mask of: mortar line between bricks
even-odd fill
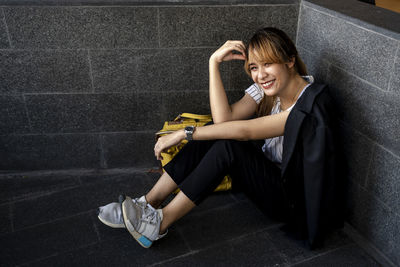
[[[17,230],[14,229],[13,233],[21,232],[22,231],[31,229],[36,227],[41,226],[48,224],[55,223],[63,220],[70,219],[77,216],[86,215],[90,215],[93,211],[94,213],[95,209],[91,209],[91,210],[80,212],[70,215],[63,217],[58,218],[50,221],[43,222],[33,225],[17,229]],[[6,235],[10,233],[6,233],[4,234],[0,234],[0,237]],[[91,220],[92,222],[92,219]]]
[[[189,90],[191,91],[183,90],[146,90],[145,92],[135,91],[106,91],[84,92],[79,91],[73,92],[38,92],[30,93],[24,92],[23,94],[27,96],[48,95],[130,95],[155,93],[160,94],[165,93],[163,94],[178,93],[184,93],[188,94],[197,93],[208,93],[207,89],[202,89],[204,90]],[[1,95],[6,96],[10,96],[21,95],[18,93],[14,93],[16,94],[0,94]],[[225,90],[228,92],[235,92],[239,91],[241,92],[243,90]]]
[[[23,134],[6,134],[0,135],[0,137],[4,136],[6,137],[13,136],[17,137],[18,136],[55,136],[60,135],[58,136],[71,135],[95,135],[100,134],[104,135],[111,134],[131,134],[135,133],[140,134],[155,134],[160,129],[148,129],[150,130],[134,131],[136,130],[130,131],[124,131],[114,132],[116,131],[110,132],[81,132],[73,133],[69,132],[61,133],[43,133]]]
[[[43,5],[37,4],[15,5],[0,5],[1,8],[6,7],[8,8],[23,7],[27,6],[37,8],[64,8],[77,9],[90,8],[94,9],[111,8],[135,8],[139,9],[144,8],[188,8],[193,7],[197,8],[206,7],[210,8],[221,7],[227,8],[238,7],[270,7],[293,6],[297,6],[297,3],[277,4],[268,4],[256,3],[252,4],[248,3],[238,4],[233,3],[231,4],[221,4],[217,3],[213,4],[196,4],[190,5],[186,4],[178,5],[177,4],[165,5],[117,5],[119,4],[114,2],[109,4],[103,5]],[[72,1],[70,4],[74,4]]]
[[[22,94],[22,98],[23,100],[25,113],[28,121],[28,124],[30,132],[33,132],[33,129],[31,120],[30,115],[28,111],[27,103],[26,98],[24,94]]]
[[[100,167],[106,169],[108,167],[107,162],[107,160],[105,154],[104,144],[103,140],[103,136],[102,134],[98,134],[98,138],[100,154]]]
[[[113,51],[128,50],[132,51],[139,50],[170,50],[193,49],[213,49],[218,48],[218,44],[214,46],[195,46],[191,47],[187,46],[178,47],[180,46],[162,47],[111,47],[107,48],[89,47],[66,48],[34,48],[36,47],[28,48],[19,48],[13,49],[13,52],[27,51],[40,52],[67,51],[83,51],[87,50],[98,51]],[[1,48],[0,51],[10,51],[10,49]]]
[[[34,200],[34,199],[46,196],[50,196],[53,194],[59,193],[64,191],[74,189],[82,186],[79,184],[77,185],[71,186],[63,188],[59,190],[55,190],[55,191],[43,193],[26,197],[27,198],[18,198],[12,199],[7,202],[4,202],[0,205],[4,205],[8,204],[10,205],[18,203],[29,200]]]
[[[146,172],[149,168],[142,168],[133,167],[129,168],[114,168],[103,170],[93,169],[95,168],[89,169],[75,169],[53,170],[40,170],[36,171],[14,172],[10,173],[0,174],[0,180],[2,176],[7,177],[11,175],[28,175],[34,177],[40,176],[55,175],[91,175],[96,176],[94,175],[99,175],[122,174],[134,174]]]
[[[155,263],[145,266],[147,267],[151,267],[156,266],[173,261],[177,259],[183,258],[191,255],[197,254],[199,251],[200,250],[195,250],[184,254],[168,259]]]
[[[297,48],[298,46],[298,42],[299,32],[301,16],[302,9],[303,5],[301,1],[299,4],[298,13],[297,23],[296,34],[296,38],[295,42]]]
[[[312,260],[316,258],[321,257],[334,252],[341,249],[355,245],[355,243],[349,243],[351,244],[346,244],[338,247],[321,253],[310,257],[302,260],[298,262],[290,264],[288,265],[291,266],[295,266],[299,264],[304,263],[308,261]]]
[[[4,23],[7,36],[9,43],[11,49],[14,48],[12,43],[11,38],[9,31],[8,26],[5,15],[4,9],[2,7],[1,9],[3,17],[3,21]]]
[[[190,252],[195,251],[197,250],[192,249],[192,248],[189,243],[188,241],[181,230],[179,226],[176,226],[175,228],[178,232],[178,233],[182,238],[184,242],[184,243],[189,250]]]
[[[328,80],[328,75],[330,67],[332,66],[338,69],[339,69],[349,75],[377,89],[382,92],[387,93],[388,93],[388,91],[383,89],[376,85],[360,77],[355,74],[352,73],[347,70],[340,67],[332,63],[327,62],[329,65],[327,69],[328,74],[327,72],[326,77]],[[312,54],[312,52],[306,48],[303,47],[303,46],[299,46],[303,49],[307,51],[307,52]]]
[[[392,80],[395,73],[395,69],[396,63],[397,58],[400,45],[400,43],[399,41],[396,49],[395,54],[393,58],[393,65],[392,65],[390,74],[389,79],[387,91],[391,91],[390,89]]]
[[[91,217],[92,224],[95,232],[97,236],[99,244],[102,240],[101,239],[101,236],[98,228],[95,222],[93,217],[91,215],[90,219]]]
[[[173,260],[186,257],[187,256],[193,255],[211,248],[219,246],[222,244],[227,243],[244,238],[259,233],[275,228],[279,227],[282,225],[280,224],[278,225],[271,225],[257,230],[250,233],[248,233],[229,239],[221,241],[222,242],[214,243],[210,246],[206,246],[200,249],[194,250],[188,253],[172,258],[156,263],[149,265],[148,266],[148,267],[152,266],[156,266],[162,264],[173,261]]]
[[[395,212],[391,206],[376,196],[374,191],[368,190],[369,189],[358,183],[352,182],[354,184],[360,188],[360,189],[364,190],[367,195],[372,198],[378,203],[384,207],[387,211],[399,216],[400,216],[397,212]]]
[[[93,242],[79,247],[63,251],[62,251],[52,254],[51,255],[39,258],[32,261],[25,262],[19,265],[20,266],[26,266],[40,261],[44,260],[61,255],[66,253],[73,252],[78,250],[87,248],[88,247],[93,246],[97,244],[99,244],[99,242]]]
[[[390,154],[397,159],[400,160],[400,155],[398,155],[394,152],[385,147],[369,137],[363,133],[356,129],[352,127],[346,122],[341,120],[341,123],[345,125],[345,126],[349,128],[353,131],[354,131],[368,140],[369,142],[378,147],[386,152]]]
[[[14,226],[14,217],[13,219],[14,215],[13,212],[13,208],[11,204],[9,204],[9,212],[10,220],[11,228],[11,232],[14,232],[15,231]]]
[[[92,65],[90,53],[90,52],[89,48],[87,51],[87,55],[89,68],[89,77],[91,81],[92,90],[91,90],[94,94],[95,92],[94,81],[93,74]]]
[[[157,8],[157,32],[158,44],[158,48],[161,48],[161,42],[160,27],[160,10],[161,9]]]
[[[377,149],[375,144],[372,148],[371,154],[369,155],[370,157],[368,161],[367,169],[366,174],[366,176],[364,180],[364,184],[362,186],[366,188],[368,187],[369,180],[371,168],[372,162],[375,155]]]

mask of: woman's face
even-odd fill
[[[270,96],[279,96],[286,88],[288,84],[291,77],[290,74],[290,69],[295,64],[291,62],[282,64],[278,63],[261,62],[255,59],[258,58],[249,53],[249,68],[253,81],[259,85],[264,91],[265,95]]]

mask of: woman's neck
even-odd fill
[[[281,110],[285,110],[292,106],[297,100],[300,94],[303,89],[307,84],[307,82],[298,74],[294,74],[294,76],[289,82],[286,90],[279,95],[280,100]]]

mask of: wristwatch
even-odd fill
[[[193,134],[195,130],[195,126],[186,126],[184,130],[186,135],[186,138],[184,139],[191,141],[189,140],[193,140]]]

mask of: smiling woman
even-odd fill
[[[228,41],[212,54],[209,60],[209,92],[211,111],[214,124],[201,127],[191,127],[159,138],[154,148],[154,156],[161,160],[161,152],[185,139],[191,141],[164,167],[165,172],[151,190],[144,196],[134,199],[124,196],[120,196],[120,205],[114,202],[99,208],[99,219],[108,226],[126,228],[142,247],[150,247],[154,241],[166,235],[169,226],[202,202],[218,185],[226,174],[232,176],[232,189],[242,191],[269,216],[285,221],[287,232],[306,241],[308,246],[313,247],[320,245],[325,233],[343,224],[342,207],[342,183],[343,179],[338,141],[334,106],[325,85],[315,84],[312,77],[306,76],[306,70],[293,43],[283,31],[273,28],[265,28],[256,32],[247,45],[240,41]],[[221,78],[219,67],[223,61],[240,60],[244,61],[246,70],[254,82],[239,101],[230,106]],[[163,201],[179,187],[180,191],[166,207],[159,209]],[[258,148],[252,140],[264,140],[264,145]]]

